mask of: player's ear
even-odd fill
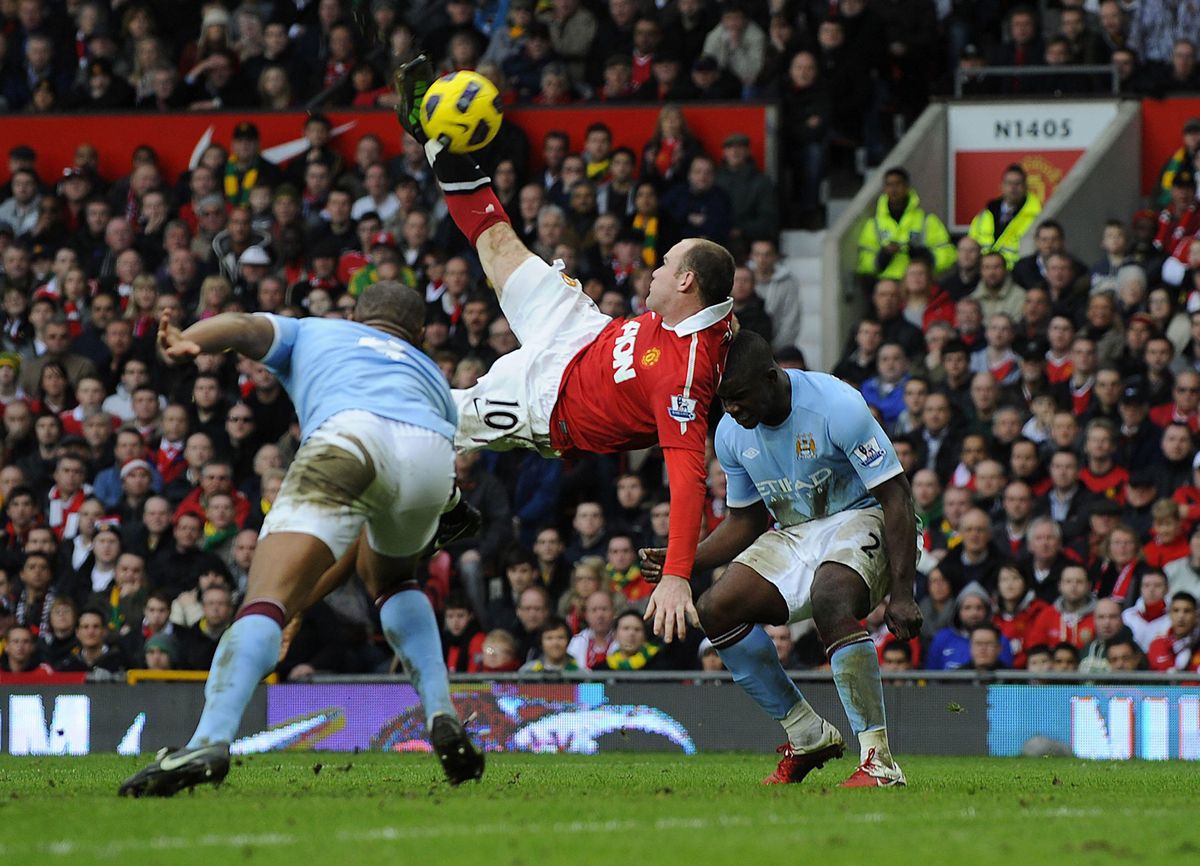
[[[690,270],[683,270],[680,284],[677,290],[681,293],[686,293],[695,289],[698,291],[697,281],[694,272]]]

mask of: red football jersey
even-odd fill
[[[671,328],[653,311],[629,320],[614,320],[567,365],[551,420],[551,444],[560,451],[614,452],[662,445],[670,485],[671,520],[664,574],[690,578],[703,514],[707,475],[704,458],[708,428],[707,417],[725,362],[733,333],[730,300],[704,309]]]
[[[732,340],[731,302],[704,309],[674,327],[667,326],[653,311],[629,320],[613,320],[592,343],[579,352],[566,369],[551,421],[551,442],[554,449],[606,453],[645,448],[657,444],[705,452],[707,416]]]

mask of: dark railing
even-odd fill
[[[964,87],[989,79],[1016,77],[1045,77],[1109,79],[1109,95],[1118,95],[1120,91],[1120,81],[1117,69],[1111,65],[1075,65],[1071,66],[1059,65],[1045,66],[995,66],[956,70],[954,78],[954,95],[958,98],[964,97]],[[996,94],[996,96],[1010,99],[1025,96],[1035,96],[1039,94]],[[990,95],[985,93],[969,93],[972,97]],[[1087,96],[1087,93],[1075,94],[1063,93],[1072,96]]]

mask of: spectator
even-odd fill
[[[1001,642],[1003,638],[999,629],[992,624],[986,623],[971,628],[969,639],[969,650],[970,662],[963,669],[982,671],[996,671],[1008,666],[1001,661]]]
[[[25,625],[16,624],[9,626],[5,634],[5,650],[0,655],[0,673],[34,674],[42,675],[52,673],[52,668],[43,660],[33,632]]]
[[[970,647],[972,630],[979,626],[989,623],[992,613],[991,598],[987,591],[977,584],[972,583],[958,592],[954,623],[936,633],[928,649],[926,667],[931,670],[951,670],[965,667],[971,663]],[[1000,657],[1007,665],[1011,660],[1011,653],[1006,641],[1001,639]]]
[[[774,338],[771,345],[776,351],[799,345],[802,322],[799,281],[781,260],[774,240],[766,238],[754,239],[750,248],[750,263],[754,270],[755,291],[763,300],[764,307],[773,324]]]
[[[1183,591],[1195,596],[1200,592],[1200,527],[1194,527],[1191,533],[1189,543],[1189,554],[1187,558],[1173,561],[1163,568],[1169,582],[1167,597],[1171,597],[1177,592]]]
[[[1004,256],[997,252],[988,252],[981,257],[981,279],[969,297],[980,302],[984,315],[989,317],[1001,313],[1007,314],[1014,321],[1019,318],[1024,307],[1025,290],[1016,285],[1006,267]]]
[[[630,604],[643,611],[653,588],[642,576],[633,537],[629,535],[615,534],[608,538],[606,569],[610,590],[621,593]]]
[[[1164,163],[1159,173],[1152,202],[1153,206],[1160,210],[1169,207],[1174,197],[1173,190],[1176,176],[1182,173],[1193,174],[1197,155],[1200,151],[1200,116],[1187,119],[1183,126],[1181,144]]]
[[[74,600],[66,596],[60,596],[53,602],[50,612],[49,628],[42,631],[38,641],[42,656],[47,664],[57,669],[78,652],[80,646],[76,633],[79,617],[78,609]]]
[[[686,228],[692,236],[707,238],[724,244],[728,239],[732,224],[733,207],[729,195],[715,184],[715,167],[713,161],[705,156],[698,155],[692,159],[687,171],[687,184],[675,186],[664,195],[661,204],[663,210],[675,223]]]
[[[796,203],[797,217],[812,220],[820,204],[819,185],[825,171],[829,132],[829,123],[832,112],[832,98],[820,76],[817,60],[810,51],[800,51],[792,59],[781,91],[783,138],[785,150],[795,155],[796,163],[791,182],[791,193]]]
[[[540,646],[540,633],[551,615],[551,602],[550,595],[544,587],[534,584],[522,591],[516,605],[516,621],[512,634],[516,642],[518,659],[523,659],[522,664],[536,656]]]
[[[900,345],[893,343],[885,343],[878,351],[878,374],[862,383],[862,394],[867,403],[879,416],[882,424],[887,428],[897,420],[904,408],[904,398],[905,384],[909,379],[908,366],[903,349]]]
[[[497,673],[515,672],[520,668],[519,648],[513,636],[502,629],[496,629],[486,635],[483,646],[483,661],[481,670],[484,672]]]
[[[833,371],[833,375],[856,387],[877,374],[877,354],[882,342],[882,329],[878,321],[867,318],[859,321],[855,328],[854,341],[847,349],[846,353]],[[738,281],[735,273],[734,290],[736,294]]]
[[[232,598],[229,588],[216,584],[204,591],[200,599],[204,615],[191,629],[184,632],[185,658],[185,668],[193,670],[209,670],[220,637],[232,622],[233,615]]]
[[[908,322],[903,313],[901,290],[898,284],[891,280],[880,280],[874,287],[872,302],[876,319],[881,325],[883,342],[899,344],[910,361],[914,361],[922,354],[925,347],[924,339],[920,329]]]
[[[1032,520],[1027,531],[1028,551],[1023,563],[1023,569],[1031,589],[1044,602],[1053,602],[1058,597],[1058,584],[1063,568],[1077,561],[1066,554],[1063,547],[1063,531],[1059,522],[1046,515]]]
[[[1148,571],[1142,575],[1137,602],[1132,606],[1118,611],[1124,624],[1129,630],[1133,638],[1141,649],[1148,652],[1154,639],[1165,632],[1169,626],[1169,618],[1166,601],[1168,589],[1167,577],[1160,571]],[[1100,628],[1100,608],[1098,604],[1097,613],[1097,627]],[[1106,606],[1111,600],[1105,600]]]
[[[441,634],[444,656],[448,670],[452,672],[479,672],[482,668],[482,655],[485,636],[476,619],[474,613],[464,596],[451,596],[447,600],[443,610],[443,626]]]
[[[978,241],[968,236],[964,236],[958,242],[955,248],[955,261],[952,269],[941,278],[940,285],[948,294],[956,302],[970,295],[980,283],[981,271],[981,248]],[[862,243],[860,238],[860,248]]]
[[[1013,656],[1012,667],[1020,669],[1026,666],[1027,635],[1032,625],[1047,606],[1046,602],[1036,596],[1033,590],[1027,588],[1026,579],[1023,573],[1013,565],[1005,565],[1000,568],[998,579],[997,610],[993,618],[993,624],[1007,641]]]
[[[1094,613],[1096,602],[1086,570],[1080,565],[1071,565],[1064,568],[1059,580],[1059,599],[1041,613],[1029,628],[1027,640],[1030,645],[1044,644],[1057,646],[1062,643],[1068,643],[1080,650],[1094,639],[1096,632]]]
[[[151,670],[171,670],[175,668],[179,658],[179,650],[176,640],[169,634],[155,634],[146,640],[144,646],[144,667]]]
[[[540,654],[537,658],[522,665],[520,672],[551,672],[576,671],[580,670],[579,663],[567,652],[571,634],[570,629],[562,619],[551,618],[540,631]]]
[[[921,638],[923,644],[928,645],[940,630],[952,626],[957,610],[952,585],[936,567],[927,577],[926,593],[919,603],[923,618]]]
[[[1142,557],[1137,535],[1129,526],[1119,525],[1108,534],[1107,543],[1103,548],[1104,558],[1094,569],[1094,583],[1098,597],[1112,597],[1124,603],[1130,603],[1136,593],[1136,588],[1147,567]]]
[[[766,311],[764,302],[756,291],[756,276],[754,271],[745,266],[739,266],[735,269],[733,284],[730,296],[733,302],[733,312],[742,328],[755,332],[770,342],[774,333],[774,324],[772,318]],[[854,379],[858,372],[848,367],[840,374],[836,368],[833,374],[857,385],[862,379]],[[878,334],[877,323],[871,323],[876,329]]]
[[[732,203],[730,241],[745,243],[753,239],[774,237],[778,231],[778,204],[776,186],[754,164],[750,151],[750,139],[743,133],[731,133],[723,141],[723,158],[716,174],[716,185],[728,195]]]
[[[939,565],[940,570],[950,582],[956,594],[972,583],[989,591],[996,590],[1000,569],[1006,559],[993,543],[991,521],[986,512],[979,509],[971,509],[961,519],[957,527],[962,543],[949,552]]]
[[[79,645],[77,650],[60,663],[59,670],[71,672],[91,672],[100,670],[115,673],[123,670],[129,665],[118,648],[106,643],[107,630],[103,614],[96,609],[87,609],[80,614],[76,631],[76,637]]]
[[[1037,196],[1028,192],[1025,171],[1018,165],[1014,164],[1006,168],[1002,178],[1000,197],[989,202],[971,222],[970,236],[978,242],[985,253],[999,252],[1010,269],[1018,260],[1020,239],[1036,219],[1042,206]],[[1011,313],[1015,316],[1019,315],[1019,310]],[[985,260],[985,282],[987,277]]]
[[[1188,593],[1180,591],[1173,594],[1169,611],[1170,628],[1152,641],[1147,652],[1147,658],[1150,669],[1156,671],[1183,670],[1195,670],[1200,661],[1197,657],[1197,599]]]
[[[1044,219],[1033,234],[1034,252],[1019,259],[1013,267],[1013,280],[1023,289],[1031,289],[1036,285],[1042,285],[1049,282],[1050,274],[1050,255],[1062,254],[1067,256],[1072,282],[1088,270],[1083,264],[1067,255],[1067,237],[1060,224],[1051,219]]]
[[[1096,633],[1095,638],[1083,649],[1079,665],[1079,671],[1101,671],[1109,669],[1108,650],[1116,643],[1132,640],[1132,634],[1129,628],[1123,623],[1121,605],[1113,599],[1101,599],[1096,602],[1094,614]]]
[[[594,670],[606,667],[609,654],[617,653],[620,648],[614,628],[615,621],[611,596],[605,591],[598,591],[587,597],[584,612],[586,627],[579,631],[569,642],[568,652],[582,669]]]
[[[1152,568],[1161,569],[1173,561],[1187,557],[1189,553],[1189,544],[1182,531],[1182,522],[1180,518],[1178,505],[1173,500],[1159,499],[1151,508],[1153,540],[1144,547],[1143,554],[1146,563]]]
[[[661,648],[656,644],[647,642],[643,617],[637,611],[625,611],[616,620],[616,649],[608,651],[605,662],[609,670],[642,670],[660,667],[666,656],[660,656]]]
[[[859,251],[858,272],[874,281],[880,278],[898,280],[904,276],[912,251],[917,249],[927,250],[933,258],[933,270],[940,273],[955,264],[955,254],[945,227],[937,216],[926,212],[921,206],[919,196],[911,187],[908,173],[903,168],[893,167],[884,172],[884,193],[877,199],[874,217],[865,222],[859,236]]]
[[[933,282],[930,263],[927,255],[923,252],[917,251],[905,269],[903,284],[906,297],[905,315],[914,325],[926,331],[936,322],[951,323],[954,318],[954,304],[947,293]]]

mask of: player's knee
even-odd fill
[[[702,629],[710,638],[721,634],[728,630],[732,625],[726,623],[727,617],[721,613],[721,606],[714,597],[714,592],[710,589],[704,592],[696,602],[696,608]]]
[[[866,596],[866,587],[862,580],[848,568],[827,563],[819,568],[815,578],[811,595],[813,618],[819,633],[826,643],[837,640],[856,627],[860,618],[857,612]]]

